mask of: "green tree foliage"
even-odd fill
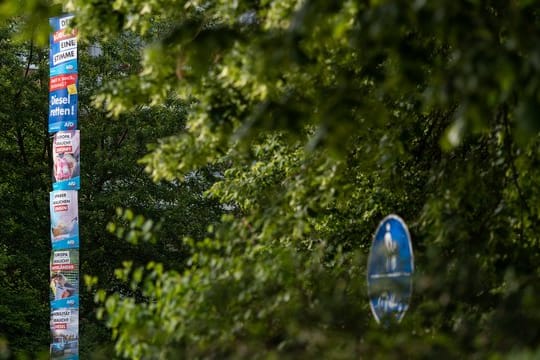
[[[169,1],[91,2],[76,0],[68,3],[83,33],[110,37],[120,30],[130,30],[144,37],[158,20],[168,23],[146,47],[138,76],[117,84],[93,99],[115,117],[132,109],[141,101],[159,104],[171,90],[189,104],[187,132],[164,139],[143,161],[154,180],[178,180],[210,163],[224,168],[223,177],[206,192],[232,210],[202,243],[185,240],[192,253],[186,270],[168,271],[155,262],[141,268],[128,265],[116,275],[143,292],[146,302],[119,294],[97,296],[114,334],[118,353],[128,358],[169,358],[175,354],[190,358],[234,357],[429,358],[442,354],[450,358],[474,357],[533,356],[538,353],[538,225],[538,121],[534,116],[538,103],[538,7],[535,2],[281,1]],[[410,223],[418,266],[413,303],[403,323],[388,329],[377,327],[369,314],[365,285],[365,264],[372,233],[380,218],[393,211]]]
[[[125,34],[111,41],[79,43],[79,124],[82,150],[81,167],[82,186],[79,195],[81,250],[81,276],[98,276],[107,291],[135,295],[139,294],[115,279],[114,271],[127,256],[137,264],[145,264],[152,259],[166,263],[173,267],[182,267],[187,259],[178,238],[186,235],[198,240],[204,238],[208,225],[217,219],[223,211],[216,200],[202,198],[202,194],[214,180],[214,171],[210,168],[201,169],[183,182],[154,183],[144,172],[144,165],[136,163],[147,151],[147,143],[170,134],[183,132],[185,127],[185,104],[171,98],[166,104],[152,107],[141,105],[131,113],[113,120],[106,117],[106,111],[90,107],[90,99],[103,82],[124,79],[137,70],[140,59],[141,38]],[[28,25],[23,18],[17,18],[4,23],[0,28],[1,67],[0,75],[3,97],[0,103],[1,133],[0,146],[1,172],[0,191],[1,208],[0,265],[0,359],[8,352],[16,358],[36,358],[41,351],[47,356],[49,343],[49,269],[50,247],[48,194],[51,189],[52,160],[50,136],[47,132],[48,84],[48,49],[36,45],[34,40],[22,42],[13,39],[20,29]],[[111,357],[110,335],[103,324],[97,322],[93,294],[85,291],[81,284],[81,357]],[[133,225],[134,234],[139,229],[152,229],[160,241],[145,240],[135,245],[136,236],[128,233],[131,243],[121,240],[106,231],[107,225],[117,213],[124,215],[122,208],[129,208],[141,215],[120,216],[120,223]],[[156,223],[141,222],[142,216],[151,217]],[[90,46],[95,56],[90,57]]]
[[[19,30],[20,22],[16,21],[0,23],[0,84],[2,96],[0,103],[0,160],[0,202],[2,206],[0,210],[0,319],[0,338],[6,338],[11,354],[36,354],[48,338],[47,323],[48,323],[47,280],[43,280],[48,272],[49,251],[47,237],[48,222],[47,203],[49,173],[45,171],[47,164],[48,138],[45,127],[47,96],[47,73],[40,70],[39,65],[46,61],[47,55],[45,51],[37,47],[31,42],[14,42],[11,37]],[[43,209],[39,213],[36,209]]]
[[[152,139],[159,139],[173,133],[183,133],[185,128],[185,105],[178,100],[170,99],[163,104],[152,106],[142,104],[129,113],[114,119],[107,118],[105,110],[90,107],[90,100],[102,85],[116,81],[122,82],[139,69],[141,38],[127,33],[109,41],[100,41],[93,39],[87,43],[81,42],[79,59],[80,65],[80,100],[81,158],[82,174],[79,206],[81,215],[81,250],[82,254],[81,276],[99,278],[104,290],[141,298],[140,290],[131,288],[116,279],[115,271],[127,257],[137,265],[145,264],[151,260],[162,262],[173,268],[182,268],[187,260],[183,246],[177,239],[186,235],[201,240],[205,235],[207,226],[218,219],[221,212],[218,202],[211,199],[202,199],[201,194],[214,180],[214,175],[210,168],[202,169],[184,182],[154,182],[144,172],[144,166],[136,163],[147,151],[147,143]],[[99,350],[102,343],[108,344],[110,337],[96,321],[96,310],[93,304],[93,293],[82,291],[81,307],[85,312],[81,319],[81,350],[83,356],[110,357],[109,350]],[[151,237],[139,237],[138,234],[150,230],[155,234]],[[94,48],[100,56],[90,56],[89,46]],[[124,233],[127,241],[123,240],[123,224],[129,229]],[[118,228],[115,222],[108,225],[117,216]],[[143,216],[154,220],[144,221]]]
[[[113,294],[101,290],[95,294],[116,342],[117,353],[128,358],[317,358],[524,358],[538,356],[540,335],[538,233],[539,222],[538,173],[539,149],[538,92],[539,10],[537,2],[457,1],[257,1],[74,0],[65,2],[65,9],[74,12],[82,36],[112,39],[128,30],[146,40],[139,72],[115,82],[92,98],[95,107],[121,119],[135,117],[141,104],[158,105],[177,98],[188,104],[186,129],[163,139],[141,160],[154,180],[179,185],[210,164],[223,171],[205,195],[220,202],[227,211],[202,242],[187,235],[180,252],[190,257],[184,264],[127,262],[115,274],[124,287]],[[365,284],[365,265],[372,234],[379,220],[393,211],[409,222],[416,258],[415,296],[402,324],[388,328],[378,327],[369,314]],[[153,237],[143,218],[124,212],[119,223],[110,227],[122,238],[131,231],[133,239]]]

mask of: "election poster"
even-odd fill
[[[53,139],[53,190],[76,190],[80,189],[80,135],[79,130],[73,130],[71,131],[60,131],[54,134]]]
[[[65,250],[53,250],[51,255],[50,266],[50,293],[51,309],[66,308],[79,308],[79,249],[67,249]]]
[[[50,326],[52,339],[50,347],[50,351],[51,359],[78,359],[79,337],[78,333],[79,323],[79,310],[74,308],[59,308],[51,311],[50,322]]]
[[[54,250],[58,249],[79,248],[79,235],[78,212],[78,192],[75,190],[59,190],[50,192],[50,205],[51,227],[51,235],[52,249]]]
[[[78,77],[77,54],[77,30],[70,28],[70,22],[73,16],[67,15],[65,16],[49,19],[53,31],[50,35],[50,52],[49,56],[50,66],[49,103],[48,128],[49,133],[53,133],[58,131],[73,130],[77,128],[78,114]]]
[[[50,234],[52,246],[50,261],[50,306],[51,310],[50,321],[51,337],[50,354],[51,359],[79,359],[79,236],[78,191],[80,187],[80,133],[78,129],[78,77],[77,30],[69,26],[74,15],[64,15],[49,19],[52,30],[50,38],[49,67],[50,71],[49,84],[48,132],[52,134],[52,153],[53,157],[52,182],[52,192],[50,192]]]

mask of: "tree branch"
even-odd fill
[[[512,174],[511,178],[517,191],[521,206],[520,209],[520,240],[523,240],[524,230],[524,210],[530,215],[530,209],[527,202],[522,189],[519,183],[519,174],[515,164],[515,159],[510,125],[508,119],[508,110],[505,104],[501,109],[499,115],[502,119],[504,124],[505,134],[505,138],[504,145],[507,153],[509,157],[509,166]]]

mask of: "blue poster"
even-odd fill
[[[49,38],[50,49],[49,54],[49,61],[51,69],[61,64],[77,59],[77,33],[76,29],[70,29],[70,23],[74,16],[72,15],[65,15],[58,17],[50,18],[49,23],[52,29]]]
[[[77,73],[78,69],[77,64],[77,31],[69,28],[69,23],[73,16],[67,14],[66,16],[50,19],[50,24],[53,30],[50,36],[50,51],[49,55],[50,69],[49,103],[48,126],[49,133],[66,130],[73,130],[77,129],[78,113],[78,77]]]
[[[48,114],[49,125],[48,129],[50,133],[66,130],[74,130],[77,128],[78,116],[78,97],[76,83],[71,88],[67,84],[65,88],[62,88],[49,92],[49,116]]]
[[[376,231],[369,255],[367,270],[367,277],[370,306],[377,323],[400,322],[408,308],[412,291],[412,277],[414,270],[414,264],[411,238],[407,227],[402,219],[396,215],[390,215],[382,220]]]

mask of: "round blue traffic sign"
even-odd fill
[[[368,292],[371,310],[378,323],[395,321],[400,322],[408,308],[412,291],[412,277],[414,270],[414,262],[411,239],[407,226],[398,215],[389,215],[383,219],[376,230],[369,254],[367,270],[367,278]]]

